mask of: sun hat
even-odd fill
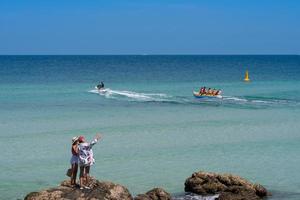
[[[76,136],[72,138],[72,144],[74,144],[79,138],[80,137]]]

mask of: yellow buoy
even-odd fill
[[[244,81],[249,82],[250,81],[249,76],[248,70],[246,70]]]

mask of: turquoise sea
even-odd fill
[[[91,169],[92,175],[102,180],[110,180],[124,185],[134,194],[143,193],[159,185],[175,195],[183,193],[185,179],[197,170],[234,173],[265,186],[273,193],[272,200],[295,200],[300,198],[300,56],[146,56],[0,56],[0,142],[1,150],[0,172],[0,199],[15,199],[22,198],[29,192],[58,185],[66,177],[65,172],[69,166],[71,138],[77,135],[84,135],[90,141],[98,131],[103,134],[103,139],[94,148],[96,163]],[[193,97],[192,92],[202,86],[222,89],[224,98],[220,100],[200,100]],[[99,95],[93,87],[100,81],[104,82],[109,91],[104,95]],[[251,82],[246,84],[242,80],[248,68]]]

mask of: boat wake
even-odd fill
[[[89,90],[90,93],[97,94],[104,97],[108,99],[113,99],[123,101],[139,102],[156,103],[181,104],[194,105],[203,105],[218,106],[222,105],[223,106],[245,108],[262,108],[286,106],[300,106],[300,102],[299,101],[284,99],[248,96],[223,96],[223,98],[209,98],[197,99],[192,96],[174,96],[162,93],[142,93],[131,91],[113,90],[108,88],[103,92],[99,92],[97,89]]]
[[[108,88],[107,88],[105,92],[100,92],[96,89],[88,91],[91,93],[98,94],[107,98],[117,99],[121,100],[136,101],[146,102],[159,101],[164,101],[171,97],[170,96],[160,93],[139,93],[131,91],[126,91],[112,90]]]
[[[300,105],[300,102],[294,100],[284,99],[274,98],[258,97],[246,96],[242,97],[224,96],[223,99],[224,102],[230,104],[244,105],[253,106],[263,107],[274,106],[295,106]]]

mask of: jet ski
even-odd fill
[[[99,87],[99,85],[97,85],[96,87],[95,85],[95,90],[96,88],[98,92],[102,94],[106,93],[108,90],[107,89],[103,87]]]

